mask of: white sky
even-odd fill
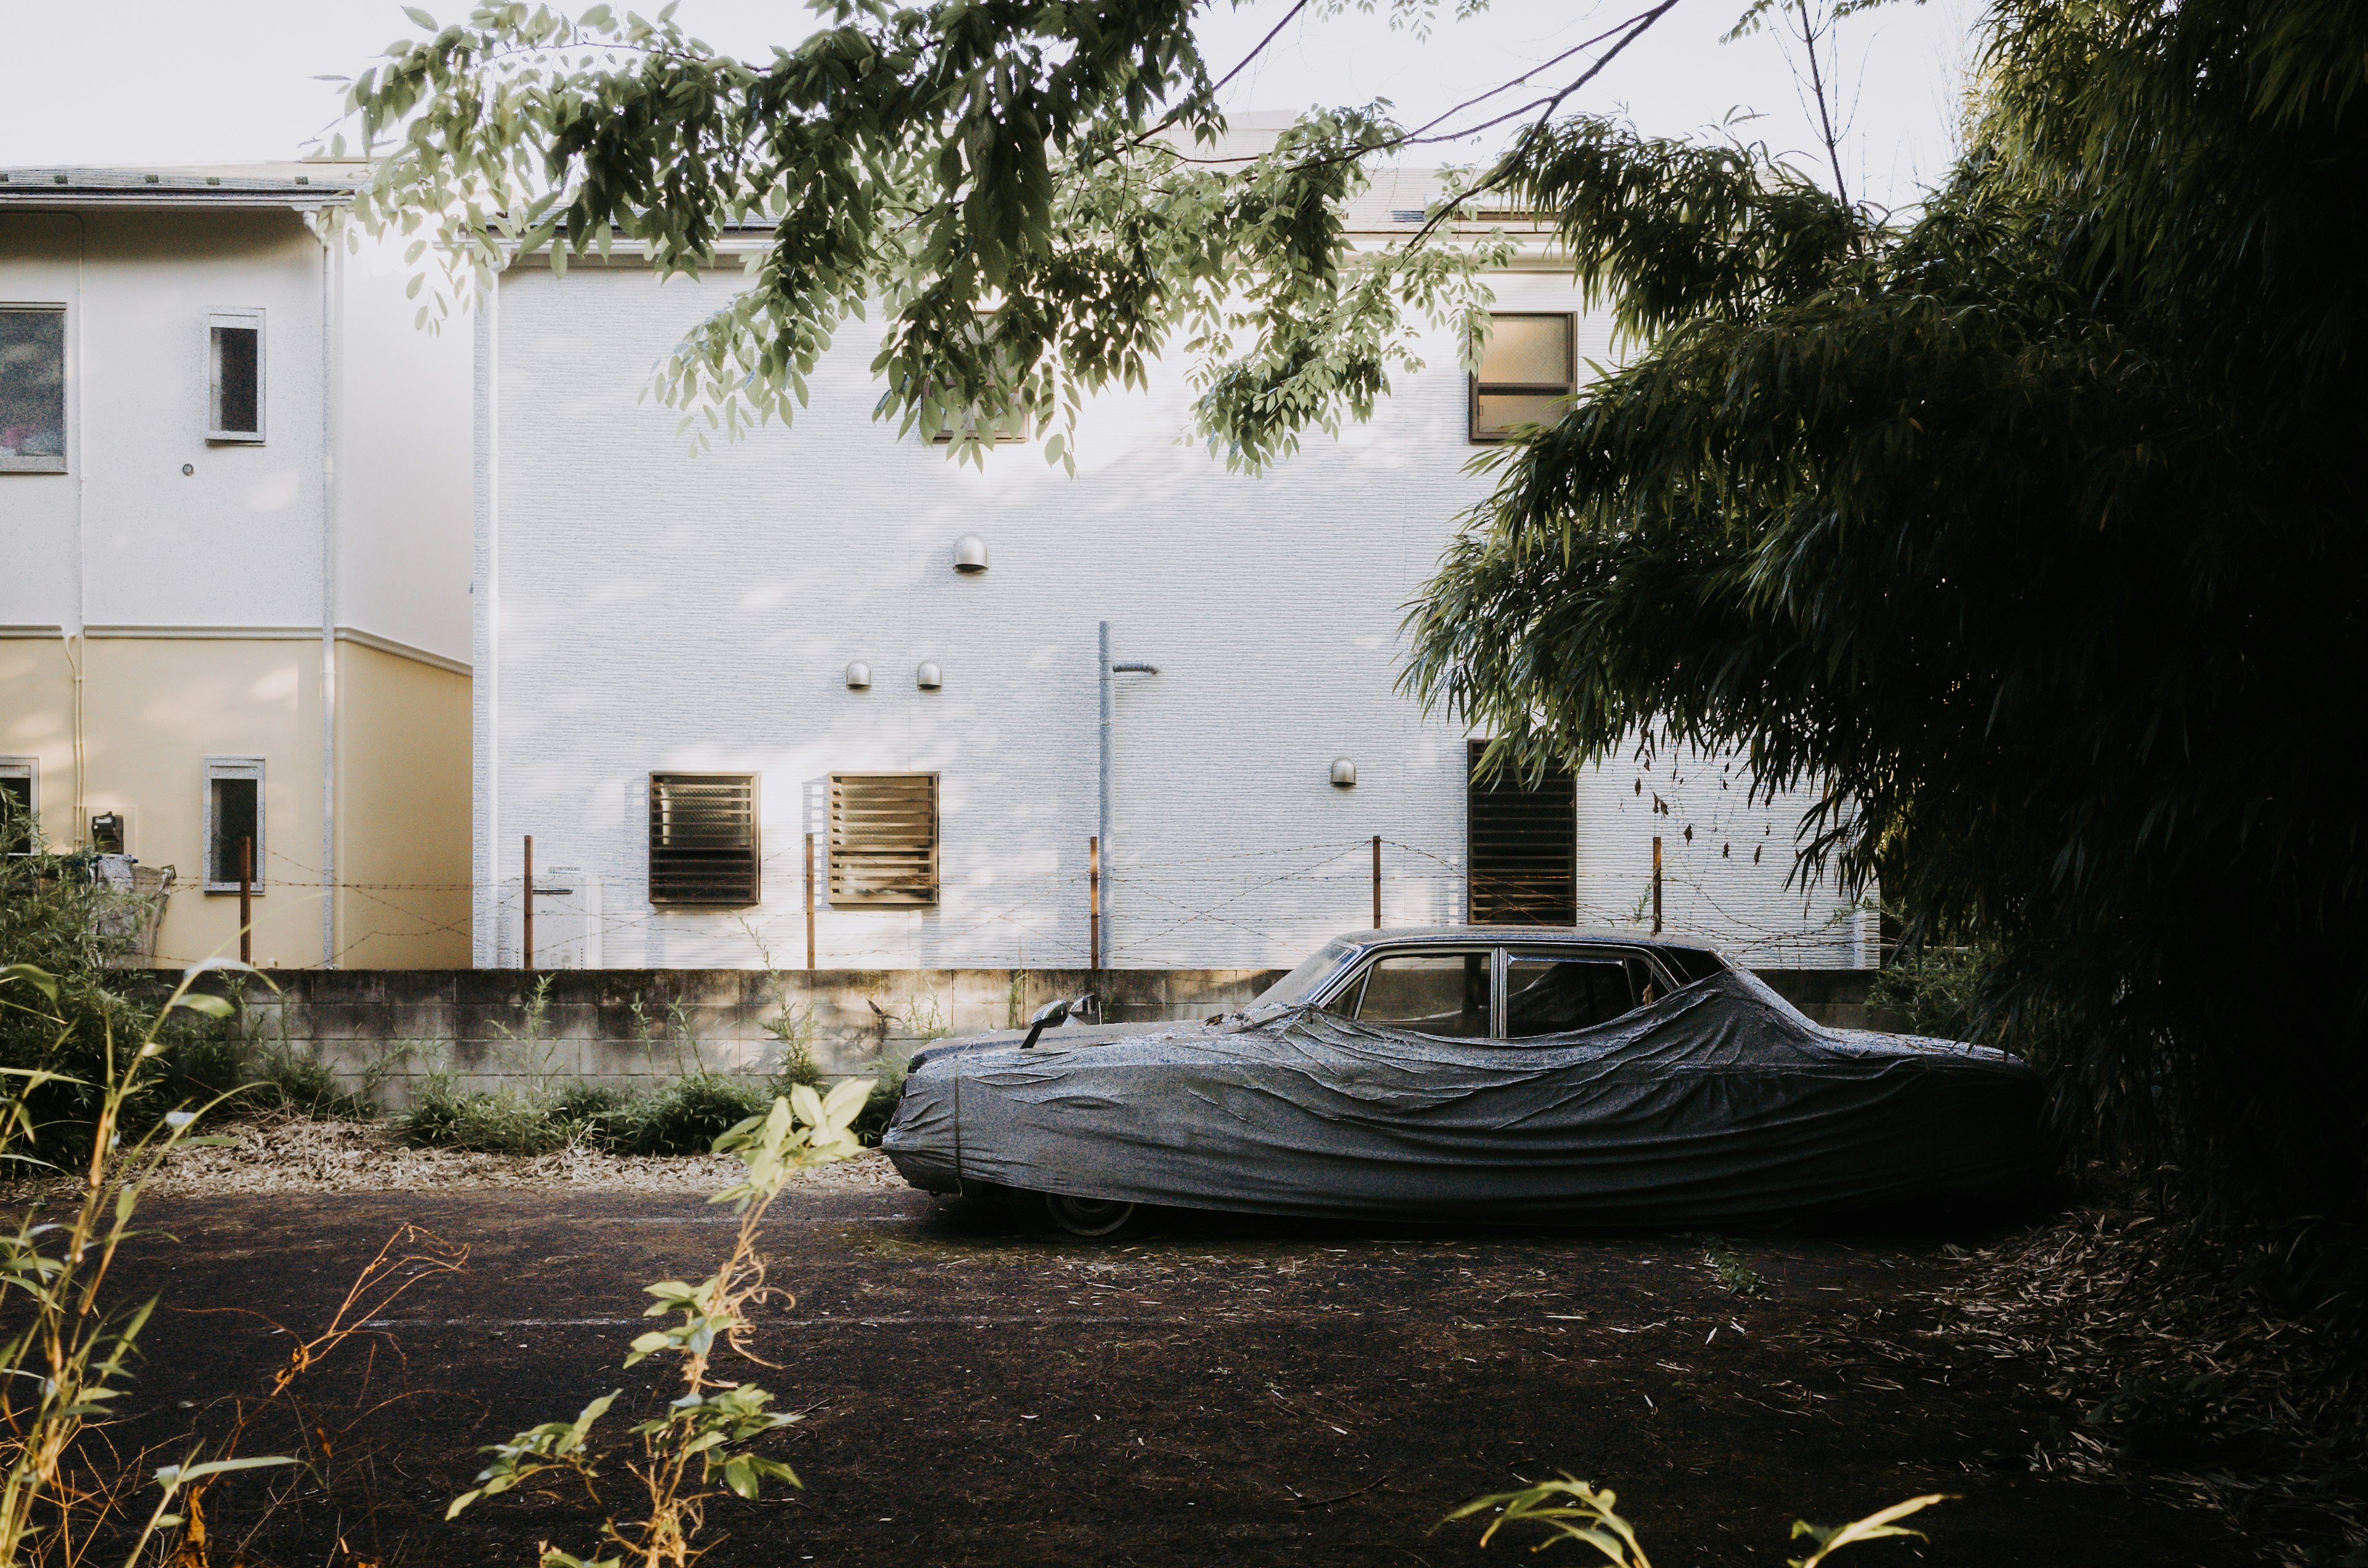
[[[338,89],[313,76],[358,74],[393,40],[416,31],[393,0],[0,0],[0,165],[223,162],[291,157],[335,119]],[[1401,121],[1417,123],[1619,22],[1643,0],[1497,0],[1486,13],[1463,23],[1442,20],[1427,41],[1359,14],[1295,23],[1228,95],[1234,111],[1391,100]],[[1844,166],[1854,194],[1897,205],[1946,165],[1975,0],[1890,5],[1841,23],[1842,104],[1851,114]],[[1747,133],[1783,152],[1815,149],[1814,121],[1781,47],[1770,34],[1720,45],[1744,0],[1686,0],[1567,106],[1600,112],[1625,111],[1652,133],[1684,134],[1713,126],[1739,108],[1760,115]],[[682,0],[677,17],[716,47],[757,58],[810,29],[809,15],[796,0]],[[1227,70],[1288,11],[1287,0],[1259,0],[1208,17],[1202,30],[1213,70]],[[1421,162],[1474,162],[1486,147],[1440,150]],[[462,13],[463,0],[436,0],[426,7],[443,19]]]

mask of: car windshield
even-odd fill
[[[1359,944],[1345,938],[1336,938],[1264,991],[1253,1001],[1253,1006],[1272,1003],[1296,1003],[1311,1000],[1354,961],[1363,950]]]

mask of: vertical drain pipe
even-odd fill
[[[322,770],[321,967],[337,968],[337,781],[338,676],[336,638],[338,585],[337,564],[336,412],[339,362],[336,350],[342,310],[342,269],[336,238],[324,222],[315,232],[323,245],[322,264],[320,372],[322,380],[320,414],[322,525],[320,682]]]
[[[1099,624],[1099,786],[1098,842],[1102,857],[1107,858],[1111,842],[1114,699],[1110,621],[1104,619]],[[1108,901],[1106,893],[1090,914],[1089,947],[1099,955],[1108,953]]]
[[[1110,896],[1115,879],[1115,864],[1112,848],[1112,796],[1114,694],[1113,675],[1120,673],[1159,674],[1156,666],[1142,662],[1112,662],[1110,621],[1102,620],[1099,625],[1099,853],[1102,872],[1099,915],[1094,917],[1094,934],[1101,964],[1110,963],[1115,956],[1110,932]]]

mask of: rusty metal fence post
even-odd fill
[[[1378,834],[1372,838],[1372,926],[1377,931],[1383,927],[1382,849],[1382,839]]]
[[[534,881],[532,835],[528,835],[523,839],[522,905],[522,939],[520,969],[530,971],[534,967]]]
[[[804,835],[804,903],[806,950],[806,969],[811,971],[816,968],[815,889],[814,834],[810,831]]]
[[[1652,904],[1653,915],[1652,931],[1655,936],[1661,934],[1663,926],[1663,838],[1656,835],[1652,840]]]

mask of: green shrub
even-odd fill
[[[402,1136],[415,1145],[520,1155],[538,1155],[551,1153],[586,1137],[588,1123],[565,1121],[554,1115],[552,1100],[514,1090],[460,1093],[446,1074],[432,1076],[411,1108],[399,1119]]]
[[[609,1113],[602,1120],[608,1146],[620,1153],[634,1154],[704,1154],[711,1152],[717,1138],[748,1118],[764,1112],[775,1096],[763,1085],[721,1074],[700,1072],[679,1078]]]
[[[244,1077],[254,1088],[246,1101],[258,1108],[310,1117],[360,1120],[375,1118],[379,1108],[367,1096],[343,1090],[327,1066],[312,1055],[282,1046],[268,1049],[245,1067]]]
[[[850,1125],[861,1143],[869,1149],[879,1145],[892,1118],[909,1069],[907,1061],[883,1058],[874,1064],[874,1085],[863,1107]]]
[[[35,1127],[30,1151],[46,1160],[72,1159],[86,1150],[105,1098],[110,1056],[118,1074],[143,1041],[154,1049],[130,1096],[110,1112],[126,1132],[143,1133],[175,1107],[204,1102],[236,1085],[239,1051],[229,1020],[192,1007],[162,1008],[163,995],[144,971],[126,967],[142,900],[92,879],[92,856],[48,853],[34,824],[15,810],[13,798],[0,793],[0,842],[29,846],[29,852],[0,856],[0,968],[24,963],[40,969],[56,994],[40,1008],[0,1007],[0,1068],[54,1073],[24,1097]]]

